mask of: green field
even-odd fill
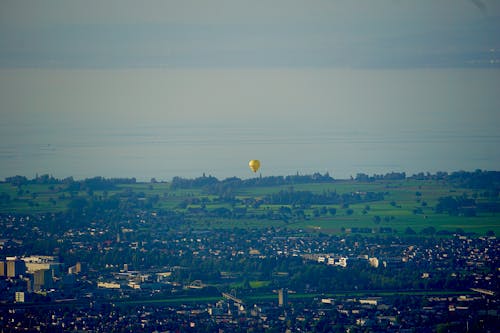
[[[455,187],[443,181],[406,179],[404,180],[382,180],[367,182],[344,180],[325,183],[315,183],[273,186],[250,186],[234,188],[231,193],[235,200],[230,201],[224,200],[218,195],[207,192],[204,188],[172,189],[170,183],[145,183],[121,184],[107,191],[68,191],[63,184],[46,185],[42,184],[30,184],[19,186],[14,186],[8,183],[0,183],[0,193],[5,198],[0,203],[0,213],[23,213],[28,214],[52,212],[65,212],[74,198],[83,198],[89,202],[103,200],[113,197],[119,197],[121,202],[132,193],[144,201],[156,198],[149,210],[168,210],[183,214],[192,221],[191,226],[196,229],[219,228],[251,228],[284,227],[291,229],[304,229],[327,233],[351,232],[355,228],[371,228],[375,233],[381,230],[391,228],[388,232],[402,234],[409,228],[418,233],[427,228],[431,227],[438,231],[445,230],[451,232],[461,230],[482,235],[492,230],[497,235],[500,231],[500,219],[497,213],[478,212],[475,216],[451,215],[447,213],[436,214],[435,208],[439,198],[450,196],[476,197],[478,201],[483,200],[477,195],[482,191]],[[269,195],[281,191],[306,191],[317,194],[328,192],[334,192],[340,195],[345,194],[374,192],[384,194],[383,200],[349,204],[347,208],[341,205],[320,205],[312,204],[301,208],[302,217],[280,218],[277,214],[284,206],[294,210],[293,205],[265,204],[254,206],[248,204],[248,200],[260,200]],[[235,210],[244,208],[245,216],[233,216],[193,215],[196,209],[209,212],[219,209]],[[335,208],[335,214],[324,213]]]

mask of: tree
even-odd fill
[[[408,235],[415,235],[416,233],[411,227],[407,227],[405,230],[405,234]]]
[[[88,205],[88,201],[84,198],[80,197],[74,197],[68,204],[68,208],[72,211],[77,214],[81,214],[83,211]]]
[[[438,202],[435,209],[437,214],[438,213],[448,212],[449,215],[458,215],[459,209],[459,202],[454,198],[450,196],[446,196],[448,197],[444,197],[438,198]]]
[[[11,184],[14,186],[18,186],[24,185],[28,183],[28,179],[24,176],[22,176],[16,175],[18,176],[4,178],[6,182]]]
[[[422,228],[421,234],[426,235],[434,235],[436,233],[436,229],[434,227],[430,226],[431,227],[427,227],[423,229]]]

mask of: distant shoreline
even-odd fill
[[[24,175],[16,175],[5,177],[0,182],[1,183],[20,182],[46,184],[51,183],[62,183],[70,181],[79,182],[89,180],[101,180],[110,181],[117,184],[124,183],[169,183],[176,179],[192,180],[202,178],[211,178],[220,181],[239,179],[243,181],[258,178],[275,178],[302,177],[309,178],[313,180],[349,181],[354,180],[374,181],[374,180],[429,179],[444,178],[461,174],[465,175],[482,174],[496,174],[500,175],[500,170],[486,170],[476,169],[473,171],[462,170],[450,171],[424,172],[414,173],[409,175],[405,172],[399,172],[391,171],[384,174],[380,174],[374,173],[370,175],[369,174],[360,172],[350,178],[337,178],[333,177],[327,172],[323,174],[319,172],[301,174],[301,173],[286,175],[268,175],[264,176],[260,173],[254,174],[252,172],[253,177],[249,177],[241,178],[233,176],[222,178],[203,173],[199,176],[195,177],[189,177],[175,176],[168,180],[152,178],[148,181],[142,181],[135,177],[111,177],[95,176],[76,179],[72,176],[61,178],[54,177],[50,174],[37,174],[31,179]]]

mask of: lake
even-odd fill
[[[30,177],[47,173],[59,178],[73,176],[78,179],[95,176],[116,177],[135,177],[139,180],[170,180],[173,176],[194,177],[209,174],[221,179],[234,176],[245,178],[254,177],[247,164],[250,159],[260,159],[262,163],[260,173],[264,176],[329,172],[334,178],[347,178],[361,172],[370,174],[403,171],[408,173],[484,169],[498,171],[500,163],[500,88],[500,69],[409,69],[387,70],[347,69],[262,69],[144,69],[110,70],[0,69],[0,179],[18,174]]]

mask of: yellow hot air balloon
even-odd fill
[[[249,165],[250,169],[254,172],[257,172],[258,168],[259,170],[260,165],[260,161],[258,160],[251,160],[249,161]]]

